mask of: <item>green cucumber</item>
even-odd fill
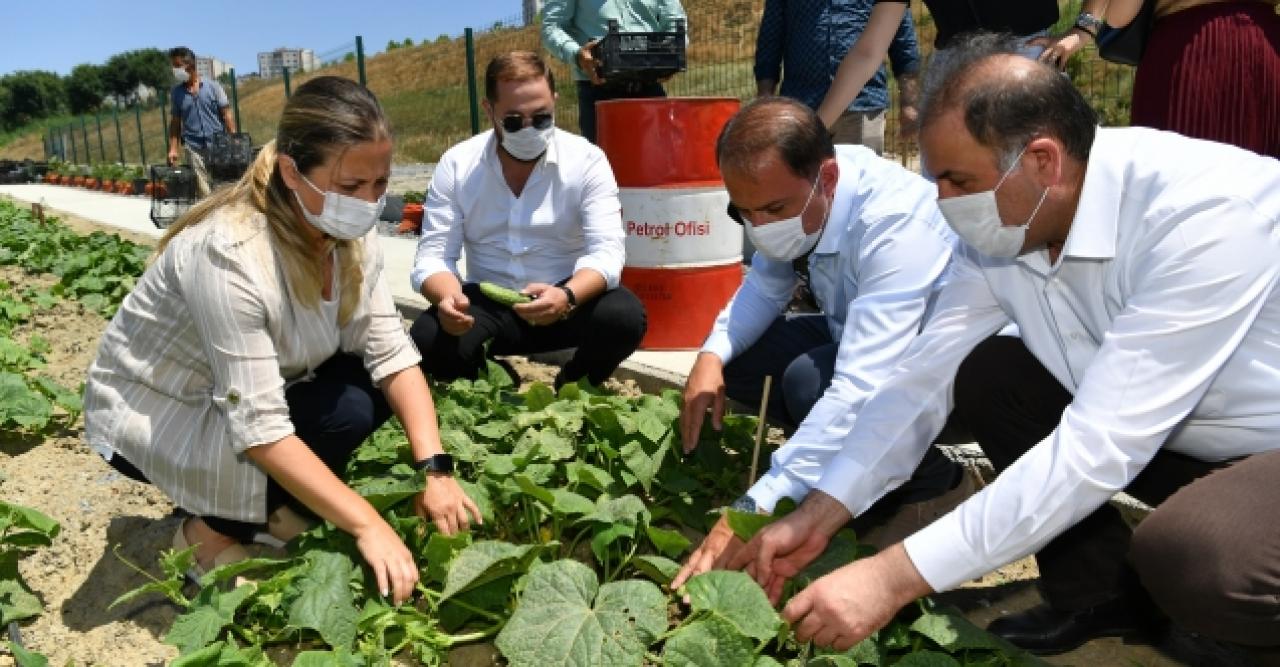
[[[490,299],[496,302],[509,307],[521,303],[526,303],[533,300],[532,296],[488,282],[479,282],[480,292]]]

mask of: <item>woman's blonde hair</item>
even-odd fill
[[[198,224],[223,207],[248,205],[264,215],[291,293],[304,308],[318,308],[322,294],[325,266],[316,257],[314,248],[294,210],[295,195],[285,183],[277,167],[277,155],[288,155],[295,163],[299,172],[304,173],[358,144],[391,139],[390,127],[383,111],[373,94],[355,82],[334,76],[321,76],[306,82],[293,93],[284,108],[275,139],[264,145],[244,176],[233,185],[220,189],[194,206],[168,229],[157,244],[156,255],[160,254],[172,239],[184,230]],[[361,239],[347,240],[329,239],[327,250],[336,250],[341,281],[339,289],[339,323],[344,325],[349,322],[359,301],[364,277],[362,267],[363,244]]]

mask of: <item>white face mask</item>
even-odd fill
[[[808,234],[804,231],[802,217],[813,199],[820,176],[814,182],[804,206],[798,216],[759,225],[755,225],[744,219],[747,236],[758,252],[770,259],[777,261],[792,261],[810,251],[816,244],[821,236],[822,229],[812,234]]]
[[[358,198],[321,190],[299,172],[300,178],[316,192],[323,195],[324,201],[321,213],[317,215],[310,212],[295,190],[294,194],[305,217],[310,224],[333,238],[343,240],[353,240],[365,236],[375,225],[385,205],[385,194],[375,202],[368,202]]]
[[[1003,174],[992,190],[938,200],[937,204],[946,221],[962,239],[980,253],[989,257],[1012,258],[1020,254],[1024,245],[1027,230],[1047,196],[1047,188],[1043,192],[1039,201],[1025,223],[1016,226],[1003,224],[999,214],[995,192],[1010,174],[1019,167],[1021,158],[1026,149],[1025,146],[1010,168]]]
[[[186,69],[175,67],[172,69],[174,78],[177,83],[185,83],[189,81],[190,76]]]
[[[539,130],[529,125],[514,133],[502,132],[502,145],[505,150],[518,160],[529,161],[536,159],[546,151],[555,125]]]

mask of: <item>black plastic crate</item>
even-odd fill
[[[608,20],[608,32],[593,46],[593,56],[601,63],[598,74],[607,80],[629,80],[654,81],[687,70],[686,49],[686,32],[685,21],[677,19],[675,32],[645,32],[625,33],[620,31],[617,20]]]
[[[151,170],[151,206],[150,219],[159,228],[166,228],[184,214],[197,201],[197,189],[195,171],[186,165],[171,167],[163,165],[152,165]]]
[[[254,154],[251,137],[248,133],[236,133],[215,135],[208,146],[206,169],[212,179],[226,181],[238,180],[245,172],[253,160]]]

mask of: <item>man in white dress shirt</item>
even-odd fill
[[[1086,100],[1051,67],[1011,55],[1010,45],[991,35],[975,35],[957,45],[955,58],[927,75],[921,139],[924,169],[937,181],[940,209],[964,242],[932,316],[890,377],[866,403],[841,449],[799,510],[758,534],[728,567],[752,565],[754,574],[776,599],[783,581],[818,554],[833,532],[911,472],[953,407],[1000,472],[995,482],[939,520],[878,555],[852,563],[817,581],[790,601],[783,613],[802,639],[845,648],[882,626],[910,599],[956,586],[1030,553],[1037,556],[1046,604],[994,621],[989,630],[1040,654],[1065,651],[1093,637],[1146,631],[1162,612],[1185,629],[1280,658],[1280,523],[1274,520],[1280,488],[1280,162],[1235,148],[1141,128],[1099,129]],[[1157,508],[1132,534],[1107,500],[1122,489]],[[1011,321],[1019,326],[1021,339],[989,336]]]
[[[709,407],[713,424],[720,426],[726,396],[747,404],[759,403],[764,376],[776,378],[770,396],[771,417],[800,426],[772,458],[772,466],[733,507],[741,510],[769,512],[783,498],[802,501],[840,447],[866,397],[885,379],[925,321],[950,260],[955,237],[938,211],[932,183],[862,146],[835,146],[814,112],[793,98],[769,97],[749,103],[726,124],[717,143],[717,156],[731,200],[729,215],[743,224],[756,249],[749,275],[718,318],[696,360],[685,387],[681,421],[685,451],[693,450]],[[922,525],[889,521],[891,515],[939,517],[972,492],[961,467],[932,448],[910,480],[879,504],[871,519],[858,524],[859,538],[874,545],[892,544]],[[673,584],[725,561],[740,546],[722,517]],[[807,284],[821,313],[784,313],[798,284]],[[933,501],[928,512],[922,510],[924,501]]]
[[[556,386],[583,378],[600,385],[639,344],[646,327],[643,305],[619,281],[624,258],[624,236],[616,180],[602,151],[582,138],[554,127],[555,96],[553,75],[536,53],[518,51],[496,56],[486,68],[484,107],[494,127],[451,148],[440,159],[428,190],[424,223],[411,275],[412,285],[434,305],[414,322],[410,333],[423,356],[423,367],[430,377],[446,380],[476,376],[485,365],[485,344],[490,355],[523,354],[577,348],[555,380]],[[532,301],[508,307],[482,295],[477,284],[484,280],[534,297]],[[465,248],[467,284],[460,279],[457,262]]]

